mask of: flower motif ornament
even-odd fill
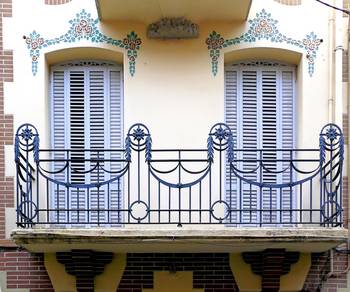
[[[225,129],[220,125],[217,129],[216,127],[214,134],[215,138],[216,139],[220,141],[227,139],[229,135],[228,131]]]
[[[312,76],[314,72],[314,62],[316,58],[316,52],[322,42],[313,31],[304,38],[305,39],[300,40],[289,37],[281,33],[277,28],[278,21],[272,18],[270,13],[268,13],[263,9],[262,11],[256,14],[255,18],[248,20],[249,26],[248,31],[237,37],[230,39],[223,39],[217,32],[213,31],[206,40],[212,65],[212,72],[215,77],[217,73],[218,60],[220,56],[220,49],[243,43],[250,43],[258,41],[262,39],[277,43],[285,43],[305,50],[308,63],[308,71],[310,76]]]
[[[32,62],[32,72],[36,72],[37,70],[37,61],[40,55],[40,51],[43,47],[44,43],[44,38],[43,38],[35,31],[33,31],[29,36],[29,37],[24,36],[25,41],[27,45],[27,47],[30,51],[30,55]]]
[[[31,128],[25,127],[27,128],[23,128],[23,129],[19,136],[21,136],[21,138],[27,142],[33,139],[34,133],[33,135],[33,130]]]
[[[309,69],[309,74],[312,75],[314,71],[314,62],[316,58],[316,52],[322,42],[322,40],[317,38],[317,37],[312,31],[310,34],[306,36],[307,37],[303,39],[303,43],[304,47],[307,52],[306,57],[308,60],[309,66],[308,71]]]
[[[139,142],[142,140],[144,140],[145,134],[144,130],[141,128],[139,127],[135,129],[134,130],[132,134],[132,135],[134,139],[135,140]]]
[[[249,20],[250,26],[249,33],[259,39],[264,38],[269,39],[267,38],[273,37],[273,33],[274,34],[279,31],[278,30],[276,26],[278,22],[278,21],[271,18],[271,14],[267,13],[264,9],[261,12],[256,14],[256,18]]]
[[[212,72],[214,75],[214,77],[217,73],[217,71],[218,59],[220,55],[220,51],[223,47],[224,42],[224,38],[220,37],[222,36],[214,31],[213,31],[206,40],[206,43],[210,52],[210,56],[212,60]]]
[[[140,38],[139,38],[135,32],[131,32],[131,33],[127,35],[127,38],[124,38],[123,43],[124,46],[127,51],[127,56],[129,60],[129,66],[130,74],[133,76],[135,73],[135,63],[137,56],[137,52],[140,48],[141,43],[142,43]]]
[[[100,20],[92,18],[91,14],[86,12],[84,9],[79,13],[77,13],[75,18],[69,21],[70,27],[66,33],[58,37],[49,39],[44,38],[34,31],[28,36],[24,36],[28,49],[29,49],[32,62],[32,72],[35,76],[37,72],[38,61],[41,49],[54,45],[62,43],[74,43],[83,40],[87,40],[96,43],[103,43],[125,49],[129,60],[129,71],[132,77],[135,73],[135,65],[137,56],[137,52],[140,48],[141,40],[133,30],[127,37],[122,40],[112,38],[107,36],[100,32],[98,25]]]
[[[327,139],[331,141],[332,142],[337,139],[338,136],[340,136],[340,132],[339,134],[337,130],[335,127],[329,127],[326,131],[326,135]]]

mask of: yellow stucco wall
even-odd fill
[[[261,291],[262,280],[261,276],[255,275],[252,271],[250,265],[244,262],[241,254],[238,253],[234,254],[230,254],[230,266],[234,276],[236,282],[241,292],[247,291],[245,292]],[[281,276],[280,281],[280,292],[293,292],[300,291],[303,287],[306,278],[308,273],[311,266],[311,254],[301,253],[298,262],[292,265],[289,273]]]
[[[193,289],[193,272],[181,272],[171,273],[167,271],[163,271],[159,272],[154,272],[154,289],[143,289],[143,292],[180,292],[178,291],[185,292],[204,292],[204,289]]]

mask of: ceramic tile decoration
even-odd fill
[[[217,74],[218,58],[219,60],[221,49],[243,43],[252,43],[261,40],[269,40],[276,43],[285,43],[305,50],[306,56],[308,63],[308,72],[311,77],[314,72],[314,65],[318,48],[322,42],[313,31],[300,40],[289,37],[281,33],[277,28],[278,21],[272,18],[270,13],[268,13],[263,9],[261,12],[257,13],[255,18],[248,20],[249,26],[248,31],[237,37],[230,39],[224,39],[220,34],[215,31],[211,32],[206,40],[206,42],[211,60],[212,68],[212,72],[214,76]]]
[[[140,48],[141,40],[133,30],[122,40],[114,39],[111,37],[107,36],[100,31],[98,26],[99,20],[92,18],[90,13],[87,13],[84,9],[79,13],[77,13],[75,18],[69,21],[70,27],[67,32],[55,38],[47,39],[43,37],[38,33],[35,30],[28,35],[30,36],[24,36],[24,38],[28,48],[32,62],[32,71],[33,75],[36,75],[38,68],[38,61],[42,49],[51,46],[62,43],[74,43],[83,40],[88,40],[94,43],[103,43],[125,49],[126,51],[129,62],[129,73],[134,77],[136,61],[138,55],[137,53]]]

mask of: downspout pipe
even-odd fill
[[[338,98],[342,98],[342,53],[344,49],[341,42],[342,36],[341,31],[336,31],[337,34],[340,35],[337,39],[335,49],[334,47],[335,57],[335,63],[337,70],[338,74],[336,74],[335,78],[337,90],[335,91],[340,94],[337,96],[337,101],[341,103],[337,105],[337,109],[335,113],[337,116],[336,122],[340,125],[342,125],[342,116],[343,108],[342,99],[340,102]],[[334,253],[332,249],[330,253],[330,261],[331,271],[328,273],[326,278],[337,277],[341,276],[350,272],[350,205],[347,205],[347,224],[348,234],[347,247],[345,250],[341,249],[334,249],[340,253],[347,253],[347,267],[342,271],[334,271],[333,265],[334,259]],[[348,114],[350,114],[350,102],[349,98],[350,94],[350,76],[348,73],[347,86],[346,110]],[[347,174],[345,175],[349,176],[350,172],[350,160],[349,162],[350,152],[349,141],[346,141],[347,149],[347,161],[346,166]],[[347,48],[349,53],[350,47],[350,14],[348,14],[347,37]],[[348,52],[348,60],[347,69],[350,74],[350,55]],[[336,4],[339,5],[343,5],[339,0]],[[341,21],[338,25],[343,25]],[[349,133],[347,133],[346,137],[349,137]],[[348,123],[348,131],[350,126]],[[349,192],[347,195],[349,198]],[[337,84],[340,83],[341,85]]]

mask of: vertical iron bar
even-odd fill
[[[161,194],[160,187],[160,183],[158,180],[158,223],[162,222],[161,221]]]
[[[212,206],[212,180],[211,165],[209,167],[209,211],[210,209],[209,214],[209,221],[211,224],[212,220],[212,208],[211,210]]]
[[[130,223],[130,216],[131,218],[130,213],[131,212],[130,205],[130,172],[131,172],[129,167],[128,171],[128,175],[127,173],[128,177],[127,176],[128,183],[127,181],[128,189],[127,201],[127,205],[128,221],[126,222]],[[130,162],[128,162],[129,164],[130,166]]]
[[[178,153],[179,164],[178,173],[178,187],[179,185],[178,194],[178,202],[179,206],[178,217],[178,226],[182,225],[181,224],[181,186],[180,188],[181,182],[181,150],[179,150]]]
[[[120,223],[122,221],[121,218],[123,215],[122,215],[120,210],[121,208],[121,193],[120,182],[120,178],[118,178],[117,183],[117,222]],[[110,204],[110,207],[112,207],[112,204]],[[112,219],[111,222],[112,224]]]
[[[47,213],[46,211],[47,215],[46,214],[47,218],[47,223],[51,222],[50,221],[50,204],[49,200],[50,196],[49,191],[49,182],[47,178],[46,180],[46,205],[47,211],[46,209]]]
[[[86,204],[87,208],[86,206],[87,210],[87,222],[90,223],[90,188],[87,188],[86,191],[87,196],[87,200],[86,200],[87,202]]]
[[[36,213],[37,219],[37,223],[39,223],[40,212],[39,197],[39,190],[40,192],[39,187],[40,183],[39,182],[39,165],[38,167],[39,162],[37,162],[36,167],[36,197],[37,211],[37,215]]]
[[[313,183],[312,185],[313,179],[311,179],[310,182],[310,223],[314,222],[313,221],[312,217],[313,215],[313,197],[312,199],[313,195]]]
[[[260,209],[259,215],[260,219],[259,218],[260,222],[259,226],[261,227],[263,222],[263,189],[261,185],[260,187],[260,193],[259,197]],[[259,150],[259,183],[262,184],[263,182],[263,170],[262,166],[263,160],[263,155],[262,150]]]
[[[66,214],[67,218],[67,222],[69,222],[69,211],[70,207],[69,200],[69,193],[70,193],[68,185],[70,182],[70,178],[69,167],[67,167],[66,172],[66,184],[67,182],[66,192],[67,210]],[[66,150],[65,152],[66,162],[64,163],[69,163],[69,157],[70,159],[69,150]]]
[[[269,193],[270,199],[269,197],[270,205],[270,213],[269,211],[270,215],[270,220],[269,220],[271,224],[272,222],[272,187],[270,187],[270,191]]]
[[[189,223],[192,223],[192,188],[190,185],[189,190]]]
[[[280,190],[280,195],[279,193],[280,198],[280,202],[279,207],[280,211],[279,212],[279,219],[278,221],[281,225],[283,222],[282,214],[283,198],[283,192],[282,188],[278,189]]]
[[[77,221],[79,224],[80,220],[80,189],[81,188],[77,187]]]
[[[99,158],[100,160],[100,153],[98,149],[97,151],[97,184],[98,182],[97,189],[97,225],[100,226],[100,184],[99,186],[100,180],[100,163]]]
[[[226,162],[229,164],[229,202],[230,218],[230,223],[232,223],[232,174],[230,168],[230,162]],[[237,212],[236,214],[236,219],[237,217]],[[226,177],[225,180],[226,182]]]
[[[239,223],[243,223],[243,202],[242,185],[242,179],[239,178],[239,196],[240,204],[239,209],[240,207],[239,216]]]
[[[302,224],[303,222],[302,218],[303,212],[303,188],[302,186],[304,185],[300,184],[299,189],[300,195],[299,193],[300,199],[299,197],[300,203],[300,208],[299,219],[299,223]]]
[[[110,224],[111,223],[110,216],[110,210],[112,205],[110,201],[111,200],[110,197],[110,183],[108,183],[107,186],[107,224]],[[117,192],[117,196],[119,196],[118,191]]]
[[[202,183],[200,180],[199,185],[199,223],[202,223]]]
[[[151,193],[150,186],[150,162],[148,162],[148,206],[149,210],[153,209],[151,207],[151,196],[150,191]],[[150,224],[151,220],[151,211],[149,211],[148,217],[148,221]]]
[[[56,183],[56,189],[57,197],[56,195],[57,205],[57,223],[59,223],[60,219],[59,221],[60,210],[59,212],[60,208],[59,195],[59,185],[60,184]]]
[[[171,223],[171,188],[169,185],[168,199],[169,197],[168,206],[168,223]]]
[[[292,199],[293,193],[293,188],[294,187],[290,186],[289,200],[290,208],[290,223],[292,223],[293,219],[293,197]],[[293,150],[290,150],[290,163],[289,182],[291,183],[293,180]]]

